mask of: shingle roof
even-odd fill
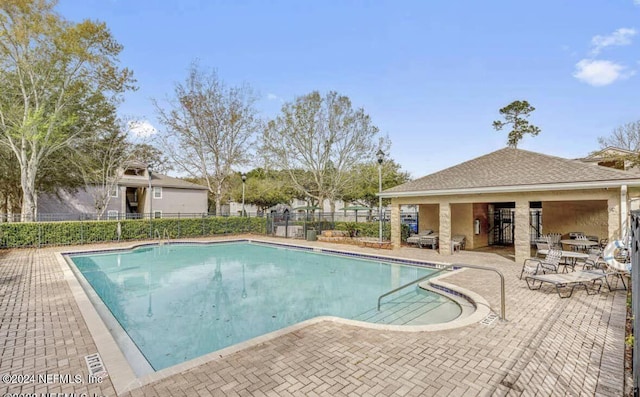
[[[383,194],[396,192],[400,193],[497,187],[538,185],[606,181],[620,181],[639,178],[637,174],[573,160],[507,147],[423,177],[392,188],[385,190]]]
[[[152,173],[152,186],[199,190],[207,190],[209,189],[205,186],[193,183],[180,179],[161,174]],[[146,176],[142,177],[140,176],[129,176],[125,175],[119,180],[119,185],[135,187],[148,187],[148,180]]]

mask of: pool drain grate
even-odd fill
[[[498,317],[498,315],[494,313],[491,313],[485,317],[481,322],[481,324],[486,325],[491,325]]]

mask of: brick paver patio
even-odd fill
[[[435,261],[488,265],[505,274],[507,320],[435,332],[404,332],[375,330],[328,321],[319,322],[133,390],[124,394],[135,396],[217,395],[224,396],[339,396],[346,395],[365,396],[396,395],[400,396],[535,395],[545,396],[568,395],[619,396],[623,394],[623,356],[626,295],[624,291],[602,293],[589,296],[581,289],[568,299],[560,299],[552,287],[533,292],[519,279],[520,265],[495,254],[464,251],[453,256],[441,256],[429,249],[403,248],[397,251],[383,251],[315,242],[296,241],[296,243]],[[84,357],[98,350],[55,258],[55,252],[106,246],[84,246],[0,251],[0,375],[81,375],[82,383],[63,383],[52,378],[46,383],[27,380],[20,384],[0,383],[1,393],[85,393],[89,395],[116,396],[110,377],[98,385],[85,382],[88,373]],[[445,281],[483,295],[495,312],[499,311],[499,281],[494,273],[468,269],[447,277]]]

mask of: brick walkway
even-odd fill
[[[580,289],[570,299],[560,299],[551,287],[532,292],[517,277],[521,267],[496,254],[464,251],[453,256],[441,256],[429,249],[403,248],[394,252],[300,241],[296,243],[443,262],[491,265],[505,274],[507,322],[495,321],[490,325],[478,324],[446,331],[411,333],[375,330],[326,321],[314,324],[133,390],[128,396],[202,395],[241,396],[340,396],[344,395],[367,396],[394,395],[420,396],[517,395],[529,396],[584,395],[619,396],[623,394],[623,369],[625,292],[607,292],[590,296]],[[64,374],[88,376],[84,356],[98,351],[53,254],[70,247],[53,249],[0,251],[0,348],[0,374]],[[499,283],[496,274],[475,270],[466,270],[447,277],[446,281],[483,295],[495,312],[499,311]],[[1,393],[70,392],[115,396],[115,390],[108,377],[102,384],[35,383],[22,385],[0,384]]]

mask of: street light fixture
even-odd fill
[[[380,148],[376,154],[378,163],[379,183],[379,236],[379,241],[381,244],[383,240],[382,237],[382,229],[383,229],[382,225],[383,219],[382,221],[383,216],[382,211],[382,199],[381,195],[382,189],[382,164],[384,160],[385,154]]]
[[[242,173],[241,175],[242,181],[242,215],[244,218],[245,214],[245,184],[247,177],[246,173]]]

